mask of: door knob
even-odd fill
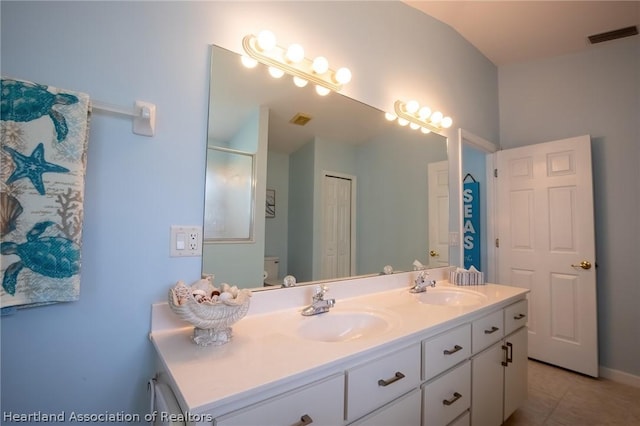
[[[579,263],[581,264],[573,264],[570,266],[575,267],[581,267],[581,268],[586,270],[590,269],[592,265],[589,261],[584,260]]]
[[[433,250],[432,249],[429,253],[431,257],[435,257],[439,256],[439,253],[437,251]]]

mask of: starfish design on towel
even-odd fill
[[[34,150],[30,156],[22,154],[12,148],[6,146],[2,147],[5,151],[9,152],[16,166],[16,168],[12,174],[5,183],[9,184],[19,179],[24,178],[29,178],[40,195],[46,194],[42,177],[43,173],[49,172],[64,173],[69,172],[69,169],[46,161],[44,157],[44,146],[41,142]]]

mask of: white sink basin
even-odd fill
[[[297,327],[296,332],[297,336],[305,339],[326,342],[343,342],[357,339],[384,332],[390,329],[391,324],[385,316],[377,312],[361,311],[341,311],[331,310],[329,312],[307,317],[301,317],[301,324]]]
[[[426,292],[416,294],[417,299],[422,303],[434,305],[455,306],[471,306],[481,304],[487,301],[487,296],[481,293],[470,290],[451,288],[439,288],[428,288]]]

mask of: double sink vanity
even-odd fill
[[[416,278],[416,272],[401,273],[325,283],[334,305],[326,312],[315,315],[300,315],[318,290],[312,285],[269,291],[254,291],[248,315],[233,326],[233,339],[225,345],[202,347],[191,342],[192,326],[179,320],[165,303],[153,304],[151,338],[158,354],[158,379],[170,386],[188,424],[228,426],[279,425],[476,425],[484,426],[499,425],[527,398],[527,289],[491,284],[476,286],[453,286],[445,280],[448,267],[428,271],[437,284],[417,294],[409,291]]]

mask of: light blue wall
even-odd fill
[[[313,281],[313,238],[307,237],[313,234],[313,224],[314,216],[313,212],[314,190],[314,161],[315,155],[314,142],[306,144],[290,155],[289,166],[290,173],[289,178],[289,228],[288,251],[288,273],[296,277],[299,282]]]
[[[358,201],[357,264],[359,273],[380,271],[388,264],[398,271],[412,270],[412,263],[418,255],[419,261],[426,265],[429,261],[427,257],[428,245],[428,162],[442,161],[447,159],[446,145],[439,135],[417,135],[407,129],[407,133],[394,131],[380,136],[360,149],[358,153]],[[382,258],[385,264],[374,264]]]
[[[259,108],[254,111],[240,129],[225,145],[229,148],[248,153],[254,154],[255,180],[256,201],[254,206],[253,231],[252,241],[240,242],[207,242],[203,243],[202,269],[203,273],[215,274],[215,284],[226,283],[243,288],[252,288],[262,281],[264,266],[263,260],[265,247],[265,225],[264,204],[266,183],[267,163],[265,152],[267,148],[266,131],[266,123],[268,123],[268,108]]]
[[[340,173],[356,176],[355,163],[356,148],[350,143],[341,143],[341,141],[332,141],[316,139],[313,144],[315,150],[314,161],[314,186],[313,201],[314,205],[313,212],[313,271],[312,275],[314,280],[323,279],[322,268],[322,246],[323,194],[323,172],[327,171],[335,173]]]
[[[287,275],[288,268],[287,255],[288,226],[289,172],[289,155],[273,151],[269,151],[267,161],[267,189],[275,189],[276,199],[276,214],[274,218],[267,218],[265,225],[265,256],[277,256],[279,259],[279,277],[270,277],[273,278],[282,278]]]
[[[130,120],[96,113],[92,119],[88,156],[83,240],[81,297],[79,302],[26,310],[2,319],[1,410],[17,412],[143,412],[148,408],[146,381],[154,371],[153,347],[148,339],[151,303],[165,300],[168,288],[178,280],[192,282],[199,278],[201,258],[169,258],[169,231],[172,224],[188,225],[202,223],[211,42],[240,53],[242,36],[269,27],[285,42],[298,41],[310,52],[327,56],[333,62],[350,66],[354,80],[345,87],[344,93],[382,110],[391,110],[395,99],[414,97],[451,113],[456,125],[493,141],[498,137],[497,71],[494,65],[449,27],[399,2],[318,2],[15,2],[1,1],[1,74],[89,93],[92,98],[118,105],[132,105],[137,98],[157,104],[158,122],[155,138],[132,135]]]
[[[640,289],[637,270],[639,262],[640,228],[638,220],[640,209],[640,39],[636,37],[607,43],[593,47],[587,52],[499,68],[501,133],[500,144],[504,149],[587,134],[591,134],[595,212],[599,341],[600,365],[640,376],[640,341],[638,337]]]

